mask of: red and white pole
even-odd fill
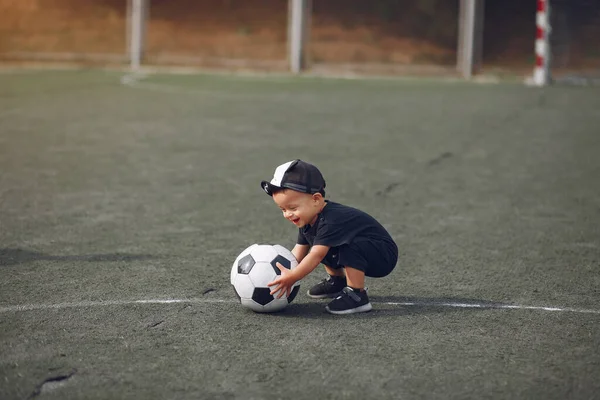
[[[543,86],[549,83],[550,79],[550,23],[550,0],[537,0],[536,31],[535,51],[536,59],[536,63],[533,75],[533,83],[537,86]]]

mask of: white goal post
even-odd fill
[[[140,68],[142,63],[146,30],[146,26],[149,7],[148,0],[128,0],[127,5],[127,42],[129,50],[130,69],[137,72]]]

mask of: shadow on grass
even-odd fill
[[[95,262],[126,262],[159,258],[159,257],[151,255],[139,254],[112,253],[106,254],[71,255],[60,256],[25,250],[22,249],[0,248],[0,266],[11,266],[40,260],[53,261],[72,261]]]
[[[405,315],[468,312],[506,308],[509,304],[495,302],[487,300],[451,297],[426,297],[385,296],[370,296],[370,300],[373,305],[373,309],[371,312],[354,314],[345,316],[355,318],[369,318],[393,315],[400,316]],[[324,309],[329,301],[317,301],[308,303],[293,303],[285,309],[278,313],[274,313],[273,316],[288,317],[319,318],[327,317],[339,318],[340,316],[330,314]]]

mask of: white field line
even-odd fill
[[[172,304],[176,303],[185,304],[213,304],[217,303],[228,304],[238,303],[233,299],[216,299],[190,298],[188,299],[156,299],[122,300],[90,301],[48,304],[29,304],[0,306],[0,314],[4,313],[30,311],[56,309],[116,306],[120,306],[142,304]],[[565,307],[535,306],[500,304],[468,303],[464,303],[425,301],[418,301],[414,302],[374,302],[374,304],[408,307],[436,307],[497,310],[527,310],[553,312],[565,312],[591,314],[600,314],[600,310]]]
[[[270,100],[284,100],[292,98],[297,99],[308,96],[304,93],[287,92],[271,93],[267,94],[255,93],[248,94],[242,93],[225,92],[217,90],[195,89],[191,89],[176,85],[152,83],[143,81],[150,76],[152,72],[139,71],[141,72],[133,72],[123,75],[120,79],[120,83],[124,86],[132,88],[166,93],[186,95],[204,95],[219,98],[255,99],[259,97],[265,97]],[[219,76],[227,76],[234,77],[238,79],[246,78],[255,79],[267,79],[272,82],[276,81],[280,83],[296,83],[300,79],[310,79],[357,80],[377,80],[377,78],[360,76],[335,76],[331,77],[305,74],[297,76],[291,75],[273,75],[247,74],[240,73],[236,74],[212,74]],[[399,77],[384,77],[380,80],[416,82],[427,78]],[[449,78],[448,79],[439,81],[450,83],[461,82],[459,79]]]
[[[313,98],[310,94],[302,93],[295,93],[292,91],[282,91],[274,93],[261,93],[257,92],[251,93],[227,92],[218,90],[194,88],[186,88],[182,86],[166,84],[158,84],[145,81],[148,75],[143,73],[131,73],[121,77],[120,81],[122,85],[134,89],[181,95],[199,96],[204,100],[226,100],[257,101],[261,100],[270,102],[295,100],[296,102],[305,100],[309,101]]]
[[[569,312],[595,314],[600,314],[600,310],[586,309],[580,309],[568,307],[535,306],[500,304],[490,304],[468,303],[435,302],[434,302],[384,302],[380,304],[399,306],[428,307],[439,307],[462,308],[487,309],[529,310],[540,311]]]
[[[198,92],[193,90],[186,89],[182,87],[174,87],[167,85],[155,84],[146,82],[142,82],[148,75],[141,73],[131,73],[121,77],[120,81],[122,85],[134,88],[153,90],[162,92],[180,94],[198,94]]]
[[[304,93],[295,93],[292,91],[283,91],[271,93],[262,93],[258,92],[250,93],[230,92],[210,89],[188,88],[182,86],[165,83],[151,83],[144,80],[150,75],[140,72],[123,75],[120,79],[121,85],[134,89],[181,95],[201,96],[209,100],[217,99],[232,100],[240,100],[244,101],[249,100],[255,101],[262,100],[271,102],[276,101],[287,101],[292,99],[296,101],[306,100],[310,101],[314,96]]]
[[[117,300],[95,301],[89,301],[49,304],[30,304],[16,305],[0,306],[0,313],[27,311],[54,309],[78,308],[91,307],[120,306],[142,304],[150,304],[197,303],[205,304],[212,303],[233,303],[236,301],[234,300],[206,299],[193,298],[189,299],[152,299],[130,300]]]
[[[217,69],[171,68],[146,68],[136,71],[131,71],[127,72],[122,79],[135,79],[152,75],[165,75],[210,76],[232,78],[240,80],[264,80],[265,82],[296,83],[303,80],[312,81],[316,80],[333,81],[363,81],[368,82],[372,81],[407,82],[424,82],[445,83],[452,84],[465,82],[462,78],[458,78],[453,76],[437,76],[385,75],[365,74],[348,72],[336,74],[318,73],[306,72],[298,75],[290,73],[266,72],[240,71],[226,71]],[[473,79],[473,82],[494,83],[498,82],[497,78],[490,76],[478,76]]]
[[[209,96],[212,98],[250,98],[255,99],[258,95],[256,94],[251,94],[229,93],[217,90],[195,89],[190,89],[180,86],[165,84],[160,84],[147,82],[143,81],[149,76],[143,73],[132,73],[122,76],[120,80],[121,84],[130,88],[154,91],[163,93],[167,93],[185,95],[202,95]]]

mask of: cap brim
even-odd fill
[[[261,188],[270,196],[272,196],[274,191],[275,191],[282,188],[279,187],[274,185],[267,181],[261,181]]]

